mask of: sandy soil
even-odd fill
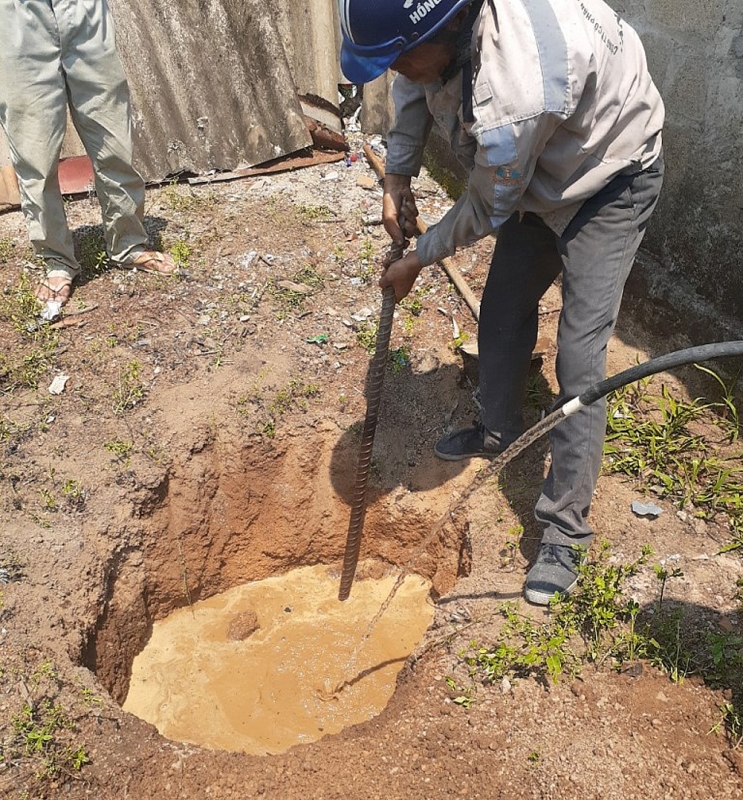
[[[94,269],[98,213],[94,197],[69,203],[69,218],[89,265],[53,342],[29,326],[15,289],[23,275],[36,280],[20,213],[0,217],[0,263],[3,285],[0,445],[2,533],[0,545],[0,796],[11,798],[393,798],[475,797],[520,799],[730,798],[743,796],[743,754],[726,735],[720,710],[738,688],[690,678],[678,683],[648,663],[619,672],[607,662],[552,683],[525,677],[487,685],[471,680],[459,654],[469,646],[497,643],[505,600],[538,621],[545,615],[520,601],[521,584],[538,535],[531,515],[548,455],[544,441],[536,444],[462,504],[456,501],[484,464],[445,464],[432,457],[432,444],[446,429],[469,423],[474,413],[471,377],[453,343],[456,335],[477,336],[473,317],[439,268],[427,268],[414,305],[398,308],[374,454],[363,554],[385,565],[404,565],[433,580],[437,598],[434,624],[403,672],[389,706],[375,719],[282,755],[260,757],[209,751],[167,740],[151,726],[122,711],[133,658],[146,642],[153,621],[200,598],[300,566],[341,563],[370,356],[359,343],[379,312],[381,295],[374,279],[387,243],[382,228],[364,223],[379,213],[380,190],[367,186],[372,172],[362,160],[212,186],[171,186],[149,191],[147,225],[167,248],[176,248],[186,264],[180,279]],[[743,573],[738,552],[719,553],[731,536],[723,517],[707,522],[656,499],[664,512],[655,519],[639,518],[630,511],[639,489],[617,476],[604,475],[596,492],[591,521],[618,563],[632,561],[648,543],[655,554],[627,587],[646,611],[659,599],[654,563],[683,572],[667,584],[666,596],[700,638],[709,629],[741,634],[736,582]],[[661,337],[636,322],[654,314],[636,298],[629,298],[608,355],[612,374],[650,356],[687,345],[683,332]],[[535,372],[528,414],[533,424],[550,401],[559,292],[555,287],[544,299],[541,318],[547,349]],[[454,259],[476,293],[482,288],[490,243],[484,242]],[[700,394],[700,376],[689,370],[656,378],[681,398]],[[420,204],[431,220],[448,204],[443,192],[426,176],[419,181]],[[455,703],[451,681],[475,694],[469,709]],[[61,395],[47,391],[56,375],[69,376]],[[455,520],[439,524],[451,508]]]

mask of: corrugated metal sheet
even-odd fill
[[[338,64],[340,35],[336,0],[297,0],[291,3],[269,4],[248,0],[110,0],[117,27],[117,42],[132,90],[136,164],[148,181],[158,181],[182,171],[204,174],[213,170],[235,170],[259,164],[310,146],[312,142],[302,113],[306,112],[333,129],[340,129],[337,87],[342,78]],[[70,125],[62,156],[83,155],[83,147]],[[5,139],[0,133],[0,167],[9,163]],[[300,101],[298,95],[315,96],[326,102],[319,103]]]
[[[117,41],[130,84],[134,110],[136,163],[147,180],[157,180],[182,171],[199,173],[215,169],[232,170],[261,163],[311,145],[284,48],[268,4],[254,0],[113,0],[111,6],[117,25]]]

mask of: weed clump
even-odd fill
[[[691,676],[698,676],[712,688],[726,690],[728,699],[721,707],[720,730],[724,729],[736,748],[743,741],[743,636],[683,612],[683,607],[665,600],[668,581],[684,577],[680,569],[654,563],[651,569],[657,580],[657,599],[643,609],[628,591],[628,580],[648,564],[653,551],[647,545],[635,560],[622,564],[612,557],[609,543],[603,542],[591,558],[584,557],[578,569],[578,586],[574,594],[564,598],[555,595],[550,605],[550,617],[544,622],[519,613],[516,603],[504,603],[500,610],[504,620],[498,642],[485,644],[472,640],[458,655],[468,669],[471,685],[462,686],[449,676],[445,679],[453,693],[452,701],[467,708],[476,701],[478,686],[528,678],[547,684],[578,675],[585,663],[620,670],[632,668],[645,662],[667,674],[672,681],[679,682]]]
[[[17,786],[33,787],[34,796],[45,797],[58,796],[54,793],[61,791],[61,787],[72,780],[79,780],[81,772],[90,759],[85,747],[77,738],[76,720],[88,710],[83,708],[91,703],[91,693],[84,689],[79,697],[62,699],[62,682],[52,662],[47,660],[32,666],[26,665],[19,675],[26,689],[26,699],[8,718],[7,722],[0,726],[0,762]],[[0,680],[5,677],[0,671]],[[95,702],[102,703],[98,697]]]
[[[58,340],[57,333],[39,319],[40,306],[31,289],[27,274],[22,274],[19,283],[0,297],[0,317],[10,321],[15,335],[15,341],[7,342],[3,353],[0,353],[0,388],[6,391],[12,391],[18,388],[37,389],[42,376],[51,367]]]
[[[702,433],[694,430],[694,423],[705,422],[719,427],[729,448],[737,443],[739,431],[738,413],[730,391],[718,376],[705,368],[699,368],[714,376],[724,389],[721,401],[708,402],[698,399],[686,402],[674,398],[666,386],[662,386],[660,396],[650,394],[647,380],[621,388],[609,398],[604,466],[605,472],[622,474],[634,479],[641,490],[670,500],[681,509],[688,509],[698,518],[711,519],[721,514],[729,521],[733,540],[724,550],[731,550],[743,547],[743,468],[740,464],[740,451],[725,452],[718,446],[711,445]]]

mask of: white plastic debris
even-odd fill
[[[631,508],[635,515],[643,517],[649,517],[654,518],[663,513],[663,509],[652,503],[642,503],[639,501],[632,501]]]
[[[258,251],[252,250],[240,257],[240,266],[244,268],[249,267],[252,263],[258,256]]]
[[[48,389],[49,393],[53,395],[60,395],[64,391],[66,384],[69,379],[69,376],[61,374],[58,374],[53,380]]]
[[[61,314],[62,303],[59,301],[47,300],[44,307],[41,312],[40,315],[43,320],[51,322],[55,320]]]

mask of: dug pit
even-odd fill
[[[125,710],[155,725],[166,738],[216,749],[262,754],[278,753],[373,717],[385,707],[394,692],[397,674],[423,637],[433,617],[432,596],[452,584],[459,568],[459,538],[447,528],[430,537],[436,520],[421,513],[426,498],[399,488],[376,486],[365,525],[362,558],[349,600],[338,601],[340,560],[345,542],[356,440],[328,423],[324,432],[277,453],[223,443],[208,437],[189,450],[165,480],[137,496],[147,534],[141,548],[123,553],[111,566],[108,596],[86,649],[86,662]],[[397,586],[403,570],[409,575]]]
[[[124,709],[154,724],[165,737],[223,750],[260,754],[278,753],[370,718],[384,708],[394,691],[396,675],[424,634],[433,617],[427,582],[410,575],[376,624],[369,623],[391,592],[395,577],[358,581],[352,598],[342,603],[337,599],[338,573],[321,565],[294,570],[282,576],[241,586],[178,611],[156,624],[147,647],[135,658],[130,687]]]

